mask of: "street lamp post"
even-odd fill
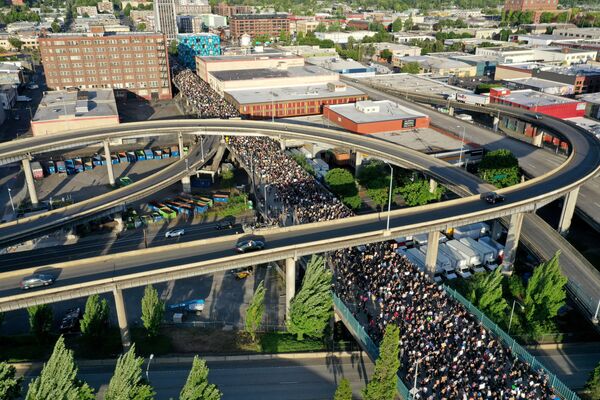
[[[201,153],[201,159],[203,162],[205,158],[204,153],[204,148],[203,143],[204,139],[204,135],[201,135],[200,137]]]
[[[461,143],[461,147],[459,157],[459,165],[462,165],[462,161],[464,149],[464,143],[466,130],[465,126],[457,126],[458,128],[462,128],[463,132],[462,131]]]
[[[510,331],[511,329],[514,312],[515,306],[518,302],[521,307],[521,309],[525,309],[524,308],[523,304],[522,304],[515,299],[513,301],[510,318],[509,320],[509,324],[507,333],[510,335]]]
[[[413,387],[412,393],[413,391],[412,398],[414,399],[416,398],[417,388],[418,369],[419,367],[420,362],[426,357],[424,356],[415,361],[415,373]]]
[[[272,184],[266,184],[263,186],[264,196],[264,202],[265,216],[269,219],[268,199],[267,194],[267,187],[271,185]]]
[[[15,213],[15,209],[13,199],[11,193],[11,188],[7,188],[8,190],[9,198],[11,206],[13,213]]]
[[[146,370],[146,379],[148,383],[149,381],[149,372],[150,364],[154,357],[154,354],[150,354]]]
[[[388,201],[388,210],[387,217],[386,230],[389,231],[390,227],[391,204],[392,196],[393,176],[393,168],[391,164],[386,161],[384,161],[390,168],[391,173],[390,176],[389,190]]]

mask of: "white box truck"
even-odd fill
[[[497,267],[496,262],[495,251],[493,251],[486,246],[471,238],[464,238],[459,241],[479,253],[481,257],[482,263],[488,270],[493,270]],[[493,264],[494,268],[488,268],[488,266],[492,266]]]
[[[482,223],[475,223],[455,228],[453,231],[453,239],[460,239],[466,237],[470,237],[474,239],[477,239],[483,236],[487,235],[490,230],[489,225]]]
[[[484,236],[479,239],[479,241],[484,243],[496,249],[497,249],[497,257],[502,258],[503,258],[504,254],[504,245],[501,244],[494,240],[490,237],[488,236]]]
[[[438,249],[438,252],[436,260],[436,271],[441,271],[442,276],[448,280],[456,279],[457,277],[454,271],[453,262],[443,253]],[[423,246],[418,249],[426,256],[428,247],[427,246]]]
[[[456,274],[464,278],[468,278],[472,275],[467,264],[467,260],[465,256],[451,247],[446,244],[448,243],[444,243],[439,245],[439,249],[453,264],[454,269]]]
[[[468,266],[473,267],[477,266],[482,264],[483,262],[479,253],[473,249],[457,240],[449,240],[446,244],[450,247],[461,253],[467,258],[467,262]],[[480,270],[476,272],[481,272]],[[483,270],[483,268],[480,269]]]

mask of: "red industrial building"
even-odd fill
[[[419,112],[399,105],[388,100],[378,101],[360,101],[355,104],[333,105],[328,105],[324,107],[323,115],[334,123],[350,131],[361,134],[371,134],[383,132],[397,131],[429,127],[429,117]]]
[[[504,88],[492,88],[490,91],[490,99],[491,103],[508,105],[513,107],[525,109],[535,113],[544,114],[562,119],[566,118],[583,117],[585,114],[586,106],[585,102],[557,96],[531,90],[520,90],[514,91]]]

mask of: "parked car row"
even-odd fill
[[[47,160],[43,164],[38,161],[30,163],[34,179],[40,180],[47,176],[57,173],[71,175],[90,170],[107,164],[106,156],[100,154],[96,154],[90,157],[77,157],[60,160]],[[179,157],[180,151],[179,146],[170,146],[170,147],[147,149],[143,149],[132,151],[123,151],[115,152],[110,155],[110,161],[112,164],[129,163],[148,160],[169,158],[174,157]],[[183,153],[187,154],[188,149],[186,145],[183,149]]]

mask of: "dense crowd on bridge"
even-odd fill
[[[419,270],[403,256],[398,254],[391,243],[380,243],[363,248],[338,251],[331,256],[335,272],[335,291],[346,304],[353,304],[358,317],[366,321],[368,333],[377,341],[381,339],[387,324],[396,324],[400,327],[401,371],[405,382],[412,384],[417,370],[418,399],[450,399],[497,400],[538,399],[543,400],[557,398],[550,389],[545,375],[535,371],[527,364],[521,361],[505,346],[494,337],[458,302],[449,295],[425,273]]]
[[[296,222],[301,224],[343,218],[352,215],[352,211],[345,206],[332,194],[320,186],[312,176],[281,150],[279,143],[271,139],[263,137],[229,137],[229,144],[247,167],[253,169],[258,184],[269,183],[269,189],[276,202],[281,202],[286,210],[294,211]]]
[[[204,81],[189,69],[177,70],[173,82],[182,94],[194,107],[200,118],[219,118],[226,119],[240,116],[238,110],[217,93]]]

